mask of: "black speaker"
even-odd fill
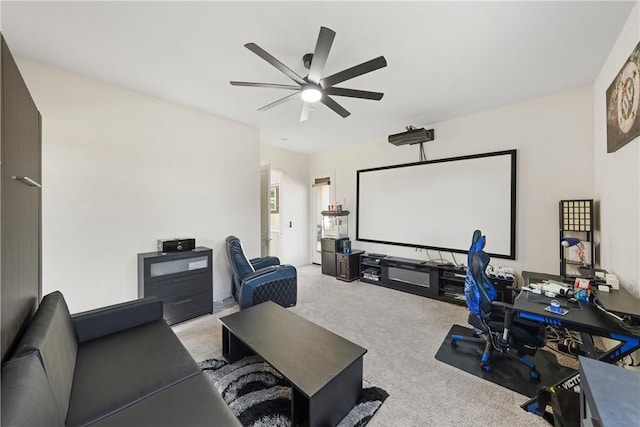
[[[195,238],[177,238],[175,239],[162,239],[158,240],[158,252],[166,253],[169,252],[177,252],[190,251],[195,249]]]

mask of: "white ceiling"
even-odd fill
[[[14,55],[75,72],[215,114],[259,128],[262,142],[299,152],[315,153],[404,131],[405,125],[426,126],[437,122],[574,88],[593,82],[633,6],[633,2],[602,1],[468,2],[366,2],[362,1],[296,2],[16,2],[2,1],[2,30]],[[234,80],[292,84],[285,76],[243,46],[253,41],[298,73],[306,76],[301,57],[314,49],[320,26],[331,27],[337,34],[325,68],[325,76],[384,54],[388,67],[340,84],[344,87],[385,92],[380,102],[340,97],[334,98],[353,114],[345,119],[318,103],[307,122],[298,122],[302,101],[297,98],[263,113],[255,110],[291,92],[277,89],[233,87],[228,82]]]

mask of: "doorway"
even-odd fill
[[[315,264],[321,264],[321,244],[323,220],[321,212],[327,210],[335,193],[334,186],[334,171],[325,171],[323,172],[317,172],[312,175],[311,190],[311,200],[312,204],[311,211],[311,262]]]
[[[269,251],[268,255],[282,258],[282,244],[283,228],[282,224],[283,212],[282,195],[283,185],[282,172],[278,170],[272,169],[270,177],[269,206],[270,218]]]
[[[260,225],[261,257],[265,257],[269,255],[270,245],[270,212],[269,203],[270,185],[271,167],[269,163],[265,165],[261,166],[260,173]]]

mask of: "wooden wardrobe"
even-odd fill
[[[42,296],[41,247],[41,117],[4,39],[1,33],[1,113],[0,166],[1,176],[0,203],[1,213],[0,236],[1,243],[0,262],[1,336],[2,361],[7,357],[25,325],[29,322]]]

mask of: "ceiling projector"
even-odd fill
[[[388,136],[388,142],[392,144],[397,146],[406,145],[411,145],[425,142],[429,142],[434,140],[434,129],[430,129],[426,130],[422,128],[417,129],[409,125],[406,132],[404,132]]]

